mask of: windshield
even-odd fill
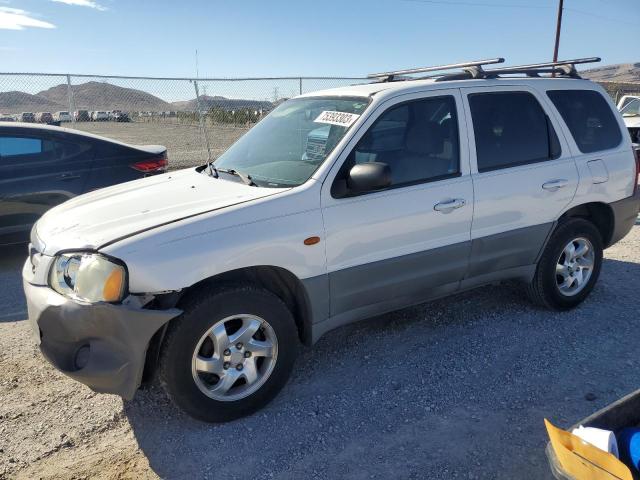
[[[621,110],[622,115],[625,117],[640,116],[640,99],[633,99],[627,103]]]
[[[351,126],[365,110],[369,102],[367,98],[354,98],[316,97],[289,100],[283,103],[251,129],[213,163],[217,169],[234,170],[250,176],[254,183],[262,187],[295,187],[307,181],[340,141]]]

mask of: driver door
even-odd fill
[[[473,197],[464,116],[459,90],[451,89],[402,96],[402,100],[384,102],[361,129],[365,133],[354,137],[329,174],[322,189],[322,206],[326,237],[326,251],[330,288],[331,316],[364,317],[421,302],[456,290],[468,267]],[[345,189],[347,175],[353,164],[372,161],[389,164],[393,184],[383,190],[352,194]]]

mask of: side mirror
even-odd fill
[[[377,190],[385,188],[391,185],[391,172],[390,168],[386,163],[378,162],[368,162],[353,166],[349,172],[347,179],[347,186],[350,192],[359,193]]]

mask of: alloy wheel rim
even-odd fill
[[[207,329],[198,342],[192,356],[192,375],[197,386],[206,396],[219,401],[237,401],[254,393],[266,382],[275,367],[278,351],[277,338],[274,330],[267,321],[257,316],[248,314],[242,314],[223,318]]]
[[[565,296],[573,296],[581,292],[588,283],[592,275],[595,263],[595,253],[592,243],[586,238],[580,237],[572,240],[565,245],[557,261],[555,274],[557,287],[561,294]]]

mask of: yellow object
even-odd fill
[[[115,267],[108,276],[105,282],[103,289],[103,295],[104,301],[109,302],[118,301],[122,293],[123,288],[124,284],[124,272],[122,267]]]
[[[565,474],[576,480],[633,480],[630,470],[612,454],[599,449],[568,432],[558,428],[545,419],[545,423],[553,450],[560,466]]]

